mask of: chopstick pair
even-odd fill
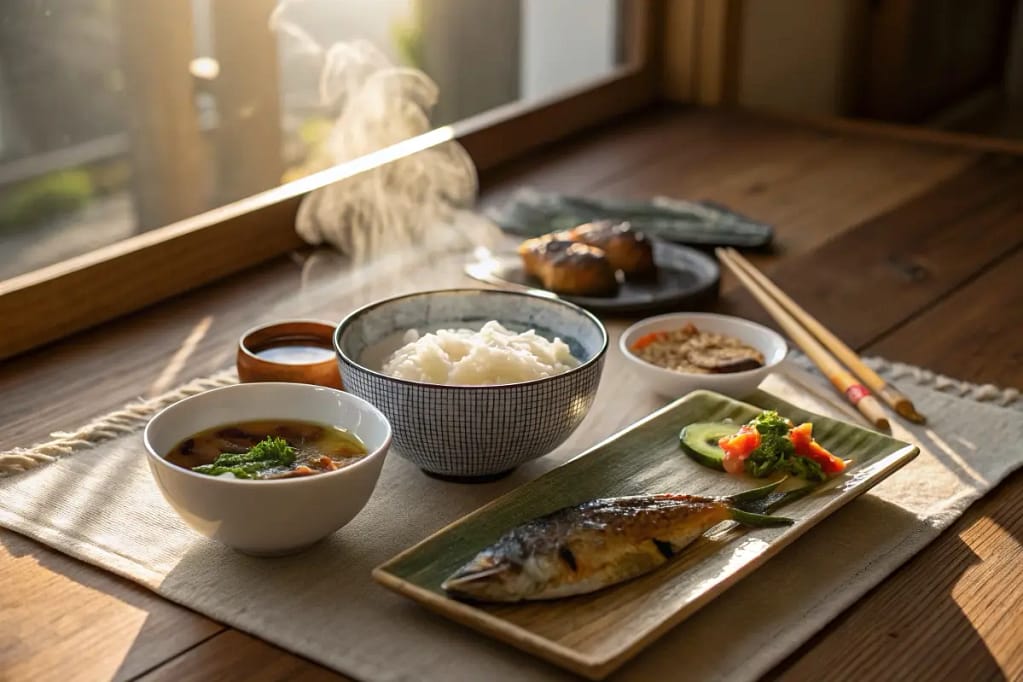
[[[834,386],[875,426],[882,429],[891,428],[887,416],[872,390],[901,416],[915,423],[923,423],[926,419],[917,412],[910,399],[889,384],[862,361],[856,353],[801,307],[733,248],[717,248],[716,254],[792,339],[796,342]]]

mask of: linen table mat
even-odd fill
[[[570,444],[497,482],[483,485],[451,484],[428,478],[394,452],[389,455],[373,498],[355,520],[322,543],[296,556],[272,559],[247,557],[191,532],[164,501],[148,473],[139,432],[133,432],[0,480],[0,524],[73,556],[140,583],[168,599],[360,680],[573,679],[571,674],[447,620],[371,582],[370,569],[475,508],[577,455],[581,448]],[[827,519],[751,575],[663,637],[610,677],[616,680],[674,679],[682,670],[688,679],[749,680],[765,673],[934,538],[971,504],[1023,462],[1023,411],[1016,392],[964,385],[915,368],[879,363],[882,372],[912,398],[931,424],[921,428],[894,421],[894,436],[920,445],[920,456],[889,479]],[[790,363],[782,373],[770,376],[761,388],[810,411],[857,420],[821,380]],[[606,431],[588,419],[579,431]],[[605,383],[600,390],[607,400],[615,388]],[[727,632],[727,647],[721,646],[721,632]]]

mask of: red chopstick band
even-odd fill
[[[845,394],[851,403],[854,405],[858,404],[862,399],[870,395],[870,391],[864,386],[860,384],[853,384],[846,389]]]

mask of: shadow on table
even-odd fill
[[[75,657],[80,670],[103,670],[116,680],[135,677],[196,646],[167,670],[186,658],[206,672],[233,660],[245,668],[249,680],[279,677],[282,669],[320,668],[256,640],[225,634],[204,646],[197,646],[222,631],[223,626],[164,600],[127,581],[96,570],[20,536],[5,533],[0,540],[7,553],[16,558],[32,557],[42,567],[86,588],[110,595],[111,606],[100,606],[73,587],[61,587],[39,574],[38,600],[32,606],[47,613],[31,620],[13,636],[56,640],[54,657]],[[905,659],[906,669],[873,670],[879,676],[908,677],[936,664],[923,653],[930,647],[938,659],[945,651],[950,660],[938,671],[978,679],[998,679],[1006,677],[970,618],[958,604],[954,592],[966,573],[983,562],[957,534],[981,516],[975,511],[941,537],[942,549],[914,559],[875,590],[772,672],[771,676],[795,679],[824,670],[856,676],[871,671],[871,662],[881,655],[890,667]],[[466,656],[484,655],[493,665],[493,679],[512,678],[527,669],[537,677],[561,677],[556,670],[481,635],[473,634],[409,601],[375,586],[367,589],[382,590],[380,602],[390,628],[416,628],[430,631],[429,641],[445,645],[410,652],[425,669]],[[268,568],[285,578],[301,576],[308,562],[331,556],[331,544],[346,542],[341,534],[303,554],[285,559],[247,559],[239,563],[231,551],[214,544],[201,552],[190,552],[163,584],[168,594],[181,590],[187,575],[194,579],[197,564],[203,566],[212,587],[265,581]],[[658,671],[678,671],[675,656],[693,643],[689,636],[713,612],[713,605],[678,627],[611,678],[615,680],[643,679]],[[996,495],[1000,500],[985,504],[991,520],[1023,545],[1023,516],[1008,496],[1023,480],[1020,472]],[[801,545],[828,531],[824,523],[719,599],[742,598],[762,589],[755,581],[776,565],[797,556]],[[321,612],[339,607],[323,598],[320,586],[308,585],[296,595]],[[892,523],[869,531],[880,538],[902,532],[908,520],[891,517]],[[857,505],[886,503],[870,497],[856,501],[841,513],[853,514]],[[928,582],[920,585],[915,565],[926,561]],[[920,593],[918,602],[892,601],[905,593]],[[75,652],[60,646],[80,635]],[[7,642],[0,649],[17,651],[16,642]],[[905,610],[893,616],[889,611],[895,605]],[[956,672],[959,660],[970,669]],[[219,575],[226,566],[230,575]]]
[[[0,631],[0,670],[6,670],[24,661],[4,661],[6,651],[15,652],[21,649],[16,639],[34,640],[27,647],[39,661],[39,668],[66,679],[77,676],[87,679],[128,679],[136,676],[223,630],[223,626],[165,600],[136,584],[59,553],[23,536],[8,532],[0,535],[0,554],[7,553],[12,558],[6,562],[31,559],[44,571],[32,566],[25,573],[5,566],[3,576],[26,581],[16,589],[25,596],[28,617],[22,617],[11,630],[9,621]],[[14,586],[3,587],[5,594],[14,593]],[[8,620],[3,613],[0,622]]]
[[[529,679],[550,682],[571,682],[575,677],[540,660],[520,655],[516,650],[438,616],[415,603],[376,584],[360,580],[356,592],[333,586],[348,579],[342,572],[329,581],[302,580],[311,564],[336,560],[338,551],[359,550],[338,537],[321,543],[303,553],[290,557],[229,559],[238,585],[261,585],[268,594],[278,586],[287,587],[286,598],[265,598],[253,593],[247,600],[237,592],[219,602],[222,619],[239,630],[229,630],[205,647],[200,668],[171,665],[157,679],[181,679],[190,673],[217,680],[220,671],[235,679],[254,680],[293,679],[281,671],[286,668],[302,674],[336,672],[349,678],[370,682],[381,679],[437,680],[476,679],[491,681]],[[199,550],[186,555],[164,582],[164,588],[178,595],[191,590],[195,600],[196,566],[208,564],[213,554]],[[204,589],[230,590],[228,579],[212,577]]]
[[[1023,502],[1017,493],[1023,481],[1023,472],[1017,472],[938,537],[919,555],[913,558],[834,621],[828,629],[810,640],[774,669],[766,679],[795,680],[830,676],[845,679],[964,679],[1003,680],[1010,679],[974,623],[978,613],[968,614],[955,596],[960,583],[982,585],[967,599],[977,609],[1019,609],[1019,604],[1000,604],[1000,566],[983,567],[984,561],[961,536],[972,538],[983,533],[972,527],[989,521],[1023,546]],[[993,564],[1011,562],[1003,556],[990,559]],[[1019,602],[1020,598],[1005,594],[1002,598]],[[906,599],[906,595],[919,595],[919,599]],[[1000,653],[1005,659],[1004,641]]]
[[[337,633],[358,623],[358,642],[365,654],[359,673],[372,680],[366,669],[379,665],[381,673],[420,670],[423,679],[454,679],[485,663],[489,680],[519,679],[527,672],[530,679],[565,679],[565,673],[482,635],[470,631],[374,584],[365,588],[374,591],[371,604],[359,594],[309,573],[310,565],[335,563],[339,552],[378,552],[345,537],[343,532],[301,555],[272,560],[241,558],[225,549],[210,546],[188,553],[163,583],[168,595],[188,590],[195,600],[199,589],[220,591],[221,618],[263,633],[275,633],[274,639],[285,646],[300,641],[307,652],[323,650]],[[763,589],[763,579],[773,584],[780,569],[795,582],[812,581],[815,575],[800,573],[827,549],[836,531],[848,532],[862,515],[879,522],[865,534],[872,542],[893,547],[919,520],[899,508],[875,498],[862,498],[781,553],[766,566],[721,597],[719,601],[670,632],[611,678],[623,681],[670,677],[683,665],[699,679],[717,668],[714,662],[730,655],[720,648],[721,627],[736,627],[733,616],[748,607],[753,614],[770,612],[771,592]],[[955,644],[955,652],[971,663],[971,669],[994,673],[1000,669],[967,616],[960,610],[951,592],[958,581],[979,559],[960,541],[939,582],[928,587],[939,592],[920,603],[928,609],[922,621],[939,623]],[[284,612],[273,608],[274,600],[246,599],[244,585],[261,584],[272,590],[274,583],[288,587],[292,608]],[[844,665],[855,675],[870,661],[839,646],[836,661],[824,661],[837,669]],[[879,631],[868,637],[871,647],[906,646]],[[823,579],[856,571],[834,560]],[[812,649],[798,670],[831,652],[830,646],[821,655]],[[921,636],[927,631],[914,621],[909,624],[907,638]],[[369,556],[352,561],[361,567],[377,561]],[[210,576],[206,586],[196,585],[196,573]],[[396,641],[393,632],[419,633]],[[293,627],[295,618],[306,619],[303,629]],[[335,657],[335,665],[343,665],[345,656]],[[271,648],[259,646],[261,656]]]

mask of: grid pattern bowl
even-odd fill
[[[589,411],[598,386],[608,341],[606,330],[597,318],[577,306],[562,301],[515,292],[475,289],[455,289],[419,293],[383,300],[351,313],[338,327],[334,337],[345,389],[373,404],[387,416],[393,428],[395,450],[429,474],[452,479],[489,479],[505,474],[521,464],[549,453],[568,438]],[[478,328],[491,319],[518,333],[532,328],[548,339],[559,337],[582,364],[566,373],[528,382],[483,386],[449,386],[412,381],[386,376],[379,371],[383,357],[401,345],[401,334],[412,328],[424,333],[444,328]]]

